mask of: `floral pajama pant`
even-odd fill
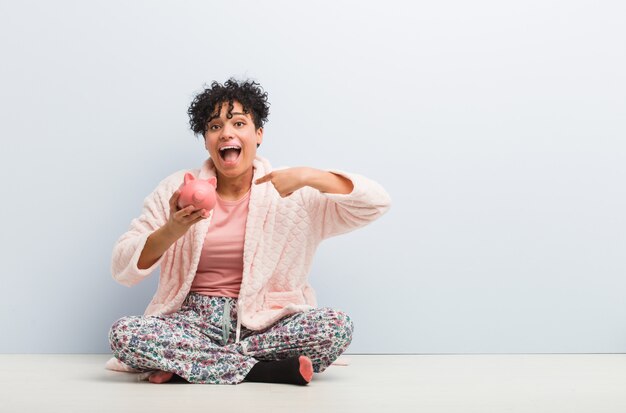
[[[258,361],[279,360],[299,355],[308,356],[312,362],[314,372],[319,373],[323,371],[344,352],[352,341],[353,322],[344,312],[330,308],[317,308],[284,317],[268,328],[261,330],[250,330],[241,325],[240,343],[235,343],[237,319],[236,299],[228,297],[208,296],[192,292],[185,299],[180,310],[172,314],[156,316],[126,316],[114,322],[109,332],[110,346],[116,358],[139,371],[160,370],[175,373],[191,383],[239,384]]]

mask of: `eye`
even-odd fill
[[[241,121],[239,121],[235,122],[236,126],[238,124],[241,124],[243,126],[245,123]]]
[[[213,128],[219,127],[219,125],[214,125],[216,124],[209,126],[209,130],[217,130]]]

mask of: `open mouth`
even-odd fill
[[[237,162],[241,153],[242,149],[241,147],[236,145],[230,146],[225,146],[219,149],[218,151],[221,158],[226,164],[233,164]]]

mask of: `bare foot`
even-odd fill
[[[159,384],[167,382],[171,380],[173,376],[173,373],[159,370],[159,371],[153,373],[149,376],[149,380],[152,384],[153,383]]]
[[[307,383],[311,381],[313,375],[313,371],[312,362],[309,357],[305,356],[299,356],[299,361],[300,365],[299,367],[299,371],[301,375]]]

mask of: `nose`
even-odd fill
[[[220,140],[228,140],[233,138],[234,137],[233,130],[234,130],[232,126],[228,123],[226,123],[222,129],[220,136]]]

